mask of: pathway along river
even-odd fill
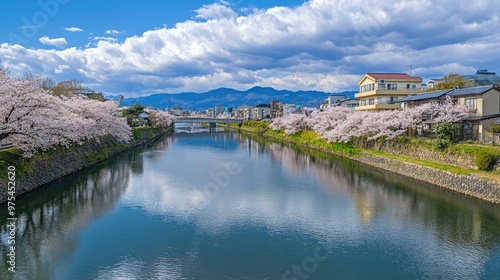
[[[0,279],[275,279],[500,279],[500,207],[474,200],[403,177],[339,158],[331,158],[312,152],[301,152],[289,146],[266,142],[254,136],[230,132],[170,135],[144,148],[134,150],[57,181],[17,199],[16,273],[7,272],[7,205],[1,205],[0,218],[2,242]]]

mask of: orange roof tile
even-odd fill
[[[377,80],[384,79],[395,79],[414,80],[422,80],[422,78],[417,76],[411,76],[405,73],[368,73],[365,75],[367,75]]]

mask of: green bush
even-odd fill
[[[475,163],[479,170],[487,171],[491,170],[497,159],[497,155],[490,153],[486,151],[479,151],[476,156]]]
[[[436,148],[441,151],[444,150],[454,142],[454,135],[456,127],[457,126],[451,123],[439,123],[434,126],[434,131],[436,135]]]
[[[496,133],[500,133],[500,124],[495,124],[490,127],[490,132]]]

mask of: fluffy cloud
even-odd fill
[[[146,31],[140,36],[132,36],[120,42],[109,37],[96,37],[97,42],[91,47],[58,50],[28,49],[18,45],[4,44],[0,45],[0,56],[4,57],[3,63],[14,72],[24,73],[23,63],[35,71],[47,74],[61,72],[57,77],[78,78],[94,86],[96,90],[112,93],[133,94],[160,92],[203,91],[219,87],[232,87],[243,90],[255,85],[292,89],[337,91],[357,88],[357,81],[363,73],[372,71],[405,72],[413,65],[413,73],[428,78],[440,77],[451,72],[470,74],[476,69],[496,70],[500,60],[500,36],[497,31],[500,27],[500,12],[492,1],[443,0],[438,3],[431,1],[398,0],[380,1],[354,0],[348,1],[312,0],[296,7],[279,7],[249,10],[242,15],[224,3],[206,5],[197,10],[198,15],[192,20],[177,23],[174,27]],[[44,38],[42,43],[63,47],[67,44],[64,38],[54,39]],[[107,30],[108,35],[117,35],[121,31]],[[70,67],[61,70],[60,64]]]
[[[54,38],[52,39],[47,36],[44,36],[39,39],[39,40],[42,44],[47,45],[55,46],[59,48],[64,48],[67,43],[66,39],[64,38]]]
[[[105,33],[109,35],[113,35],[124,34],[125,32],[126,31],[111,30],[107,30]]]
[[[76,27],[71,27],[67,28],[63,28],[66,30],[72,32],[83,32],[84,30],[80,28]]]

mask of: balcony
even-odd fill
[[[355,110],[359,110],[357,111],[364,110],[390,110],[401,109],[401,107],[399,103],[395,103],[397,104],[379,104],[365,105],[363,106],[361,105],[357,107],[355,107]]]
[[[422,92],[420,89],[413,89],[415,90],[409,89],[404,88],[402,89],[390,90],[384,89],[380,90],[368,91],[360,93],[356,93],[355,96],[357,98],[371,97],[382,96],[405,96]]]

